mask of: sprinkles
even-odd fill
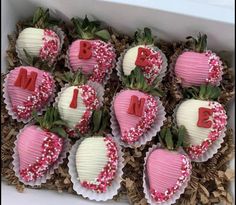
[[[209,67],[209,71],[208,78],[207,77],[206,82],[213,84],[211,85],[216,85],[218,82],[222,74],[223,67],[219,57],[214,53],[211,52],[213,51],[208,50],[205,55],[210,58],[208,60]]]
[[[60,40],[57,34],[53,31],[48,29],[44,29],[43,42],[43,46],[40,50],[40,51],[39,55],[41,59],[46,60],[50,60],[51,63],[55,61],[55,59],[57,56],[59,52],[60,46]]]
[[[147,100],[146,98],[146,103],[145,108],[143,112],[143,115],[138,123],[135,128],[131,128],[128,130],[124,130],[126,131],[122,134],[121,139],[122,140],[130,144],[138,140],[143,134],[145,132],[149,129],[156,118],[157,112],[157,102],[153,96],[149,95],[148,96]]]
[[[32,116],[32,112],[35,108],[38,111],[47,103],[50,97],[53,93],[54,83],[53,79],[50,75],[45,72],[43,74],[43,79],[41,85],[40,84],[38,88],[36,88],[31,96],[28,96],[27,101],[23,102],[23,105],[14,106],[13,109],[13,110],[20,119],[27,119]]]
[[[156,78],[158,74],[159,74],[162,67],[163,61],[162,57],[160,53],[160,52],[154,50],[154,49],[148,47],[144,47],[149,50],[150,50],[151,53],[147,58],[148,65],[144,67],[141,67],[144,72],[144,76],[149,84],[153,84],[152,83]]]
[[[175,185],[175,186],[172,187],[167,189],[164,193],[158,192],[151,188],[150,187],[150,192],[152,197],[156,202],[160,203],[165,202],[170,199],[172,195],[176,193],[179,188],[185,183],[188,178],[190,174],[190,172],[192,167],[190,162],[186,156],[182,155],[181,154],[182,163],[181,168],[181,172],[182,174],[177,181]]]
[[[200,155],[204,154],[207,150],[220,136],[223,132],[225,127],[226,127],[227,121],[227,117],[226,112],[222,105],[220,103],[216,102],[209,102],[209,106],[212,107],[213,114],[212,121],[211,131],[210,132],[207,139],[204,140],[201,144],[196,146],[192,145],[192,146],[186,148],[186,150],[191,158],[193,159],[197,159]]]
[[[82,135],[83,134],[87,132],[89,128],[89,121],[91,117],[93,111],[96,110],[99,106],[99,102],[96,95],[96,91],[93,88],[88,85],[82,85],[78,87],[82,92],[81,95],[83,101],[86,107],[86,110],[79,122],[76,126],[76,127]]]
[[[42,177],[49,168],[58,158],[61,152],[62,148],[63,140],[53,133],[47,132],[43,142],[42,147],[42,154],[40,158],[39,159],[37,158],[35,163],[34,164],[30,164],[27,169],[20,170],[20,175],[24,181],[28,182],[34,180],[34,181],[38,179],[36,178]]]
[[[116,172],[118,164],[118,151],[115,143],[111,137],[106,136],[105,138],[104,136],[104,140],[106,144],[108,161],[106,165],[103,169],[99,175],[95,180],[91,182],[85,181],[81,182],[81,185],[86,188],[96,191],[98,193],[102,193],[106,192],[108,186],[110,186],[113,179],[114,179]]]
[[[104,41],[97,40],[99,41],[94,41],[92,44],[92,55],[95,59],[96,57],[97,64],[95,65],[94,66],[93,72],[89,79],[94,82],[96,82],[100,83],[104,80],[106,73],[108,73],[110,72],[112,68],[112,64],[114,63],[116,56],[114,49],[112,45],[113,44],[102,42]]]

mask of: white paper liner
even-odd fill
[[[162,69],[161,67],[160,72],[157,76],[159,79],[159,83],[161,82],[163,78],[166,74],[167,69],[168,65],[167,59],[165,55],[158,47],[154,46],[148,46],[150,47],[161,54],[163,60]],[[120,56],[117,61],[116,66],[117,74],[119,78],[119,79],[122,83],[122,76],[124,75],[123,72],[123,60],[125,55],[128,50],[134,47],[135,46],[130,46],[130,47],[124,50],[123,53],[120,54]],[[156,84],[155,86],[157,86]]]
[[[107,187],[107,191],[103,193],[98,193],[82,186],[78,179],[77,180],[78,176],[76,168],[76,152],[80,144],[84,139],[81,139],[76,142],[72,147],[68,158],[69,162],[68,161],[69,172],[73,186],[74,192],[75,190],[78,195],[83,195],[81,196],[86,197],[91,200],[100,201],[105,201],[111,199],[117,194],[121,184],[123,172],[122,170],[124,166],[124,161],[123,154],[121,150],[121,148],[115,138],[110,135],[105,135],[107,136],[111,136],[114,141],[115,141],[118,151],[118,157],[119,155],[117,170],[116,175],[112,182],[111,186]]]
[[[112,135],[115,137],[120,144],[121,145],[125,147],[138,147],[144,144],[145,144],[153,138],[159,132],[161,127],[162,127],[166,117],[165,118],[166,113],[162,104],[162,103],[158,97],[154,98],[157,100],[158,107],[157,105],[157,115],[155,120],[148,131],[145,132],[139,139],[139,140],[131,144],[129,144],[121,140],[121,135],[119,123],[117,120],[115,113],[114,106],[114,102],[116,97],[119,93],[118,92],[114,98],[113,98],[110,110],[112,111],[110,113],[111,117],[110,121],[111,123]],[[121,92],[125,91],[126,90],[122,90]]]
[[[104,87],[105,86],[109,79],[113,70],[116,66],[116,54],[115,55],[115,56],[112,62],[112,66],[111,66],[110,70],[107,70],[105,77],[102,81],[101,83]],[[65,67],[67,67],[71,72],[75,72],[77,71],[73,71],[73,70],[70,64],[69,55],[70,45],[68,49],[67,50],[65,60]],[[115,50],[113,46],[113,52],[116,53]],[[77,39],[74,41],[79,40],[81,39]],[[81,70],[79,67],[78,70]]]
[[[66,158],[67,152],[69,152],[69,151],[71,147],[69,139],[62,139],[64,140],[63,147],[58,159],[46,172],[42,177],[40,177],[35,181],[30,181],[28,182],[22,179],[22,178],[20,175],[20,165],[19,154],[17,148],[17,142],[23,130],[29,126],[34,125],[32,124],[27,124],[20,130],[16,137],[16,139],[14,143],[15,146],[13,150],[14,150],[12,165],[13,163],[13,169],[17,178],[23,183],[26,185],[33,186],[37,186],[43,184],[41,183],[46,183],[47,180],[51,178],[55,170],[56,169],[58,168],[60,164],[62,164],[64,159]],[[41,129],[40,127],[39,129]]]
[[[176,202],[184,192],[186,187],[187,187],[189,181],[191,176],[191,171],[190,169],[190,173],[187,179],[177,191],[172,195],[170,199],[169,199],[165,202],[156,202],[151,196],[149,189],[149,185],[147,172],[146,168],[147,160],[152,151],[153,151],[158,148],[163,148],[160,146],[162,145],[158,143],[157,145],[153,145],[153,146],[149,148],[144,159],[144,163],[143,180],[143,186],[145,197],[150,205],[170,205],[176,203]],[[191,164],[191,161],[186,154],[182,149],[179,149],[177,152],[181,154],[184,154],[189,160]]]
[[[4,102],[6,106],[8,113],[12,118],[13,119],[17,120],[17,122],[21,122],[26,123],[28,122],[33,118],[31,117],[27,119],[19,119],[15,112],[13,110],[12,104],[9,96],[7,90],[7,83],[10,73],[14,71],[15,70],[11,70],[6,76],[4,80],[3,87],[3,94]],[[55,80],[53,79],[53,75],[45,71],[43,72],[45,72],[51,76],[53,80],[53,92],[45,106],[42,107],[37,113],[38,115],[42,115],[43,113],[47,108],[53,101],[55,97],[56,88],[55,84]]]
[[[170,59],[171,59],[169,66],[170,77],[171,76],[173,78],[177,78],[175,74],[175,68],[176,62],[179,56],[185,52],[192,51],[188,49],[183,49],[182,51],[178,51],[173,54]],[[220,77],[215,85],[216,86],[220,86],[220,84],[222,80],[223,71],[221,71]],[[187,88],[191,86],[183,86],[182,83],[180,83],[182,87],[186,87]],[[207,84],[206,82],[205,84]]]
[[[213,144],[209,146],[208,150],[200,155],[197,159],[192,159],[190,156],[191,161],[198,162],[204,162],[213,157],[214,153],[215,155],[221,147],[221,145],[224,141],[225,133],[227,129],[226,126],[225,127],[222,131],[218,139],[212,143]],[[178,103],[173,111],[173,123],[178,127],[177,123],[176,114],[179,107],[185,100],[183,100]],[[188,156],[188,152],[186,152],[187,154]],[[207,139],[208,135],[206,138]]]
[[[60,55],[62,48],[62,47],[64,43],[65,34],[62,30],[62,29],[57,26],[53,26],[53,27],[48,28],[52,30],[53,30],[58,36],[60,40],[60,46],[59,51],[57,56],[53,62],[53,63],[48,62],[49,65],[53,67],[55,67],[55,65],[59,55]],[[21,64],[27,66],[25,65],[29,65],[25,56],[24,55],[22,56],[19,49],[16,43],[15,48],[16,52]]]

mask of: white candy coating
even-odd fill
[[[78,89],[78,87],[76,86],[71,86],[67,88],[62,92],[60,97],[58,101],[58,107],[61,118],[69,124],[67,125],[71,128],[74,128],[79,122],[83,115],[86,109],[86,107],[81,97],[82,89],[79,89],[77,101],[77,107],[76,109],[72,108],[70,108],[70,104],[72,100],[74,91],[74,89]]]
[[[198,118],[198,111],[200,107],[211,108],[208,101],[206,101],[191,99],[192,100],[187,100],[182,103],[181,104],[178,108],[177,112],[176,113],[176,117],[177,125],[179,126],[184,125],[187,130],[188,135],[186,139],[186,142],[191,144],[192,145],[197,145],[201,144],[201,142],[207,138],[211,130],[211,128],[207,128],[199,127],[197,126]],[[209,116],[209,120],[213,119]]]
[[[78,175],[78,179],[82,182],[84,181],[91,182],[95,182],[95,181],[98,176],[102,171],[108,161],[106,144],[104,140],[104,138],[99,136],[100,137],[94,137],[86,138],[86,139],[82,141],[77,150],[76,155],[76,166]]]
[[[20,32],[20,33],[18,38],[16,42],[16,46],[19,53],[24,59],[25,57],[25,52],[22,50],[24,49],[32,56],[39,56],[40,49],[41,49],[43,45],[43,41],[44,31],[43,29],[35,28],[27,28]]]

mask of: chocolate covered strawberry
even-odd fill
[[[184,101],[177,107],[176,112],[176,122],[178,126],[184,125],[186,127],[187,133],[185,140],[188,145],[185,147],[187,152],[192,159],[196,161],[205,161],[211,157],[215,154],[223,141],[224,134],[226,129],[227,119],[226,111],[222,105],[213,99],[217,99],[216,98],[217,89],[212,87],[212,88],[201,86],[200,94],[201,98],[189,99]],[[203,97],[208,96],[208,99]]]
[[[4,85],[4,96],[6,105],[9,115],[11,115],[13,119],[17,119],[19,121],[27,122],[31,117],[32,112],[34,109],[39,112],[40,112],[49,104],[52,99],[54,91],[55,85],[53,78],[51,74],[34,67],[24,66],[20,66],[12,70],[7,74]]]
[[[56,106],[58,107],[61,118],[68,123],[68,127],[73,130],[77,130],[82,134],[88,132],[89,125],[93,111],[100,107],[101,103],[101,99],[103,94],[103,88],[98,83],[92,82],[85,83],[85,81],[81,81],[75,78],[71,84],[67,84],[64,88],[62,88],[60,94],[59,92],[56,101]],[[77,72],[78,76],[83,76],[78,72]],[[73,75],[77,76],[74,73]]]
[[[100,29],[100,23],[96,21],[89,21],[86,15],[85,20],[76,19],[72,19],[75,27],[76,36],[74,36],[78,39],[74,41],[70,46],[68,53],[69,66],[72,71],[76,71],[80,70],[85,75],[89,76],[89,79],[95,82],[102,83],[104,82],[106,77],[110,74],[115,62],[116,54],[115,56],[115,51],[113,47],[110,43],[104,42],[110,39],[110,35],[108,31],[104,29]]]
[[[163,124],[165,118],[165,114],[164,109],[158,97],[155,97],[151,94],[158,94],[157,89],[149,86],[145,80],[141,70],[137,68],[132,72],[131,77],[126,79],[126,84],[127,88],[121,91],[114,97],[112,111],[112,117],[111,122],[112,132],[114,136],[119,138],[124,144],[133,145],[140,145],[152,139],[160,129]]]
[[[56,58],[60,52],[62,43],[57,33],[47,26],[48,26],[49,16],[49,12],[48,10],[44,11],[40,7],[35,13],[31,27],[26,28],[24,29],[20,32],[16,42],[16,49],[21,59],[29,63],[29,59],[28,58],[29,56],[33,57],[37,57],[43,61],[53,62],[57,59]]]
[[[222,78],[222,72],[223,68],[222,63],[220,59],[216,54],[209,50],[207,50],[207,36],[205,35],[199,34],[198,39],[191,37],[186,38],[188,39],[192,39],[192,44],[193,48],[187,51],[185,51],[177,58],[174,70],[176,76],[181,79],[181,82],[184,87],[197,86],[208,84],[218,86]]]
[[[120,75],[129,76],[133,70],[137,67],[141,68],[145,78],[149,84],[151,84],[158,78],[159,82],[163,76],[166,70],[167,64],[167,60],[164,54],[159,48],[154,45],[154,38],[152,37],[151,30],[148,28],[144,28],[144,31],[138,30],[140,31],[135,32],[135,45],[130,48],[122,54],[122,58],[119,60],[117,68]]]
[[[144,189],[145,197],[149,204],[173,204],[180,196],[184,191],[189,181],[192,167],[190,160],[186,155],[179,151],[179,149],[183,144],[183,138],[186,134],[186,130],[183,126],[179,129],[163,127],[159,136],[163,146],[158,145],[158,146],[155,145],[147,152],[145,160],[145,166]]]
[[[26,125],[20,132],[17,137],[13,164],[16,174],[22,182],[30,185],[39,184],[46,181],[46,180],[56,167],[55,165],[61,163],[63,158],[66,157],[65,151],[66,145],[65,139],[60,138],[65,136],[65,132],[63,126],[67,124],[60,120],[58,111],[54,108],[49,108],[43,117],[36,117],[37,123],[34,125]]]

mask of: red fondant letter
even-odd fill
[[[73,97],[71,103],[70,104],[70,108],[75,108],[73,109],[77,108],[77,104],[78,94],[78,89],[74,89],[73,93]]]
[[[144,105],[145,101],[145,98],[140,98],[142,99],[138,100],[138,97],[134,95],[132,96],[131,97],[131,98],[129,106],[128,111],[127,110],[128,114],[130,114],[135,115],[141,117],[142,115]]]
[[[207,108],[203,107],[200,107],[198,113],[198,120],[197,125],[198,127],[209,128],[212,126],[212,122],[213,121],[209,120],[209,118],[212,114],[213,113],[212,109]]]
[[[92,46],[90,42],[86,41],[80,41],[80,48],[79,55],[79,59],[87,59],[91,58],[92,54],[91,48]]]
[[[141,47],[138,48],[138,53],[135,63],[136,66],[144,67],[148,65],[147,57],[151,54],[151,51],[145,48]]]
[[[21,68],[17,78],[14,84],[16,87],[20,87],[24,89],[26,89],[30,91],[34,91],[35,90],[35,86],[37,77],[37,73],[33,71],[31,72],[29,77],[27,77],[27,70],[23,68]]]

